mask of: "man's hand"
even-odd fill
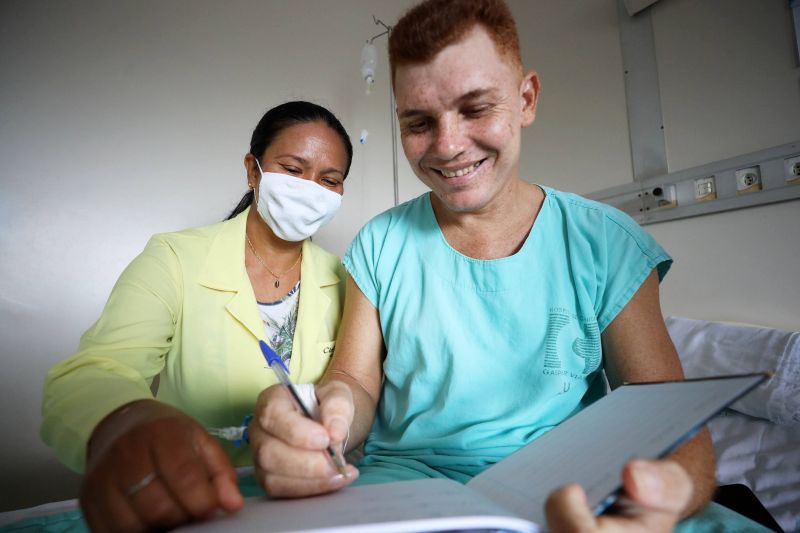
[[[624,493],[618,502],[607,515],[594,516],[588,506],[585,493],[582,488],[574,484],[562,487],[551,494],[546,503],[545,510],[549,529],[554,532],[618,532],[629,531],[647,532],[672,531],[691,499],[693,487],[691,479],[683,468],[676,462],[668,460],[656,461],[635,460],[630,462],[623,468],[622,474]]]
[[[109,415],[93,432],[86,475],[80,491],[80,504],[91,531],[140,531],[171,528],[189,522],[206,519],[219,509],[229,512],[237,511],[244,503],[237,486],[235,471],[220,445],[193,419],[175,408],[150,400],[132,403]]]
[[[267,493],[274,497],[302,497],[334,491],[350,484],[358,477],[358,470],[352,465],[346,465],[346,476],[341,475],[335,467],[327,450],[328,446],[338,449],[342,448],[354,416],[354,404],[350,387],[339,381],[331,381],[316,388],[316,393],[319,400],[319,422],[306,418],[298,409],[290,395],[283,386],[277,385],[267,388],[259,395],[253,420],[248,430],[257,478]]]

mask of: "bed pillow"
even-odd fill
[[[687,378],[759,372],[772,372],[771,378],[748,395],[731,406],[731,408],[747,415],[770,420],[778,424],[800,426],[800,333],[768,328],[674,317],[667,317],[666,323],[681,360]]]

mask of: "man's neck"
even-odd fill
[[[521,248],[530,232],[544,200],[544,193],[539,187],[517,179],[505,192],[478,212],[460,213],[451,211],[432,194],[431,199],[433,209],[438,223],[447,241],[454,249],[467,256],[477,259],[496,259],[513,255]]]

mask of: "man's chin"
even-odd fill
[[[437,201],[438,207],[446,210],[455,214],[460,214],[471,213],[479,211],[487,204],[486,199],[476,191],[460,191],[443,193],[440,191],[433,190],[433,194]]]

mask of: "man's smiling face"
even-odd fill
[[[487,31],[477,24],[459,41],[445,48],[428,63],[397,66],[395,77],[397,109],[404,152],[415,173],[450,211],[460,213],[481,211],[503,192],[504,188],[519,176],[519,162],[521,129],[534,121],[538,81],[533,73],[523,77],[517,66],[500,54]]]

